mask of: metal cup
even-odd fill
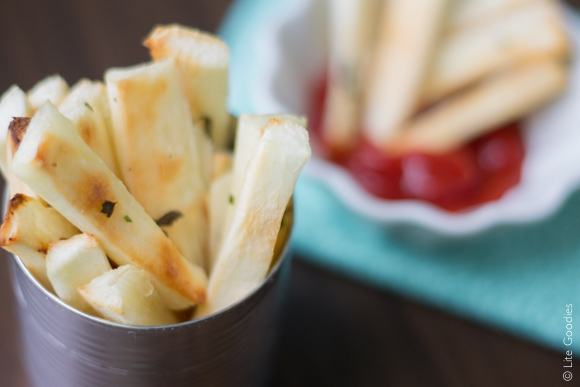
[[[12,278],[19,316],[25,366],[32,384],[41,387],[122,386],[249,386],[260,385],[268,381],[271,355],[276,334],[277,316],[289,277],[291,258],[288,250],[289,236],[280,258],[262,285],[244,299],[222,311],[202,319],[168,326],[146,327],[121,325],[90,316],[69,306],[44,288],[30,273],[17,256],[12,263]]]

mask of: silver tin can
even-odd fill
[[[224,310],[202,319],[168,326],[150,327],[126,326],[93,317],[70,307],[44,288],[28,271],[17,256],[12,263],[12,278],[17,304],[25,365],[32,385],[41,387],[124,386],[247,386],[262,385],[268,381],[271,356],[276,334],[278,311],[287,286],[291,260],[287,241],[280,258],[262,285],[246,298]]]

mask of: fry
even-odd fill
[[[92,146],[91,148],[97,152],[113,172],[120,178],[121,178],[113,142],[113,138],[111,118],[111,114],[108,97],[107,90],[104,84],[99,81],[91,81],[87,79],[81,79],[71,88],[69,93],[58,106],[59,110],[64,113],[74,110],[80,103],[92,111],[98,110],[99,114],[102,118],[106,131],[106,135],[102,134],[99,128],[97,136],[99,139],[98,143],[103,143],[97,147],[100,151],[95,150]],[[104,149],[106,148],[104,138],[106,137],[109,150]]]
[[[210,237],[209,244],[210,255],[209,270],[214,266],[223,239],[224,223],[228,206],[232,204],[233,196],[229,194],[233,173],[230,171],[213,181],[210,187],[208,212],[209,212]]]
[[[52,286],[48,278],[46,268],[46,253],[50,244],[59,240],[69,238],[79,233],[78,229],[71,224],[53,208],[49,207],[37,199],[18,194],[10,200],[4,221],[0,228],[0,246],[20,257],[25,265],[39,282],[48,290],[52,290]]]
[[[286,114],[257,115],[253,114],[243,114],[239,117],[237,127],[234,153],[233,172],[231,186],[229,191],[230,197],[223,223],[223,228],[222,235],[228,235],[234,216],[237,206],[237,202],[245,177],[247,166],[249,161],[254,154],[256,148],[270,120],[275,118],[292,122],[306,128],[307,122],[305,117]],[[219,253],[214,250],[214,253]]]
[[[380,2],[376,0],[327,0],[329,18],[328,73],[322,132],[325,142],[335,149],[346,149],[352,144],[357,135],[358,120],[360,119],[360,105],[362,78],[367,68],[372,41],[372,34],[378,12]]]
[[[435,58],[432,69],[426,78],[421,99],[424,105],[428,105],[463,87],[487,75],[496,70],[518,62],[537,60],[544,58],[566,58],[569,54],[569,45],[563,22],[557,5],[551,1],[540,0],[518,8],[493,21],[466,31],[459,31],[445,38]]]
[[[291,198],[284,213],[281,223],[280,228],[274,249],[273,258],[270,267],[268,271],[269,272],[282,256],[283,249],[286,246],[291,234],[294,221],[294,208],[293,199]]]
[[[46,257],[46,268],[48,277],[57,295],[64,301],[71,306],[86,313],[95,314],[92,308],[78,292],[77,288],[87,284],[97,277],[112,269],[105,253],[103,249],[95,238],[88,234],[79,234],[68,239],[55,242],[50,245]]]
[[[173,244],[116,177],[84,142],[70,121],[48,102],[42,106],[33,118],[13,160],[12,171],[52,206],[82,231],[93,235],[102,245],[110,258],[119,265],[131,263],[148,271],[154,284],[169,307],[173,309],[181,309],[205,300],[206,275],[200,267],[188,263]]]
[[[213,153],[212,157],[213,161],[212,176],[211,180],[214,181],[222,176],[231,170],[233,162],[232,159],[233,157],[231,152],[220,150],[222,151],[217,151]]]
[[[49,101],[56,106],[65,98],[69,91],[69,87],[66,81],[59,75],[55,74],[55,75],[47,77],[37,83],[28,91],[27,96],[34,113],[43,104],[47,101]]]
[[[162,300],[155,288],[151,283],[149,275],[143,270],[138,269],[130,265],[125,265],[113,270],[109,271],[91,281],[88,285],[80,286],[78,290],[81,295],[100,315],[111,321],[129,325],[149,326],[174,324],[178,322],[176,316],[164,305]]]
[[[448,0],[390,0],[382,10],[376,49],[365,90],[365,103],[363,121],[363,126],[368,137],[377,147],[383,148],[397,132],[402,123],[408,119],[417,106],[422,83],[430,63]]]
[[[479,26],[484,23],[493,23],[495,19],[517,8],[534,2],[539,0],[453,0],[450,6],[449,19],[446,27],[446,31],[455,31],[461,29],[467,29]]]
[[[227,147],[231,136],[228,129],[230,120],[227,108],[228,73],[230,57],[229,50],[225,43],[213,35],[206,34],[197,30],[176,25],[157,26],[142,43],[149,48],[151,56],[155,61],[162,61],[171,58],[175,59],[180,74],[182,88],[189,105],[192,116],[196,119],[207,119],[212,140],[216,148],[222,148]]]
[[[478,85],[449,99],[420,115],[409,123],[393,143],[394,149],[400,152],[421,151],[432,153],[443,153],[451,150],[465,142],[518,118],[548,101],[565,89],[567,82],[567,72],[564,65],[549,59],[541,61],[516,65],[503,72],[483,81]]]
[[[11,165],[13,156],[17,149],[29,123],[30,119],[26,117],[15,117],[12,121],[9,126],[7,141],[7,153],[8,169]],[[12,197],[19,193],[23,194],[30,197],[37,197],[36,193],[23,182],[19,179],[9,170],[8,173],[8,179],[10,194]]]
[[[110,109],[106,87],[101,81],[91,81],[87,79],[81,79],[70,89],[69,93],[58,106],[60,111],[71,109],[79,102],[85,102],[92,107],[96,107],[102,115],[107,129],[111,127]]]
[[[117,177],[121,176],[111,145],[109,134],[106,128],[103,115],[97,106],[93,106],[84,101],[79,100],[75,103],[59,108],[63,115],[71,121],[79,134],[87,145],[100,157],[107,166]]]
[[[241,299],[258,286],[264,279],[270,266],[282,218],[291,196],[300,171],[309,158],[311,153],[308,141],[308,134],[304,128],[292,122],[279,119],[271,119],[247,166],[243,186],[238,199],[234,220],[220,252],[216,264],[211,273],[207,301],[196,309],[196,317],[202,317],[218,311]]]
[[[157,62],[124,69],[111,69],[106,74],[106,83],[110,99],[115,144],[123,179],[128,189],[151,217],[158,220],[171,213],[177,214],[173,221],[161,226],[181,253],[193,263],[203,267],[207,250],[207,220],[205,214],[205,193],[204,172],[201,165],[201,156],[198,152],[191,117],[179,86],[179,80],[173,59],[162,62]]]
[[[0,169],[6,181],[9,181],[9,173],[7,149],[7,144],[8,128],[14,117],[30,117],[32,114],[32,109],[24,92],[16,85],[12,85],[0,98]]]
[[[205,187],[209,187],[212,179],[213,168],[213,162],[214,146],[212,140],[208,134],[206,128],[207,124],[205,120],[199,120],[194,123],[194,127],[193,134],[194,134],[197,152],[199,154],[203,181],[204,181]]]

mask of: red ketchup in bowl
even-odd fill
[[[507,191],[519,183],[524,153],[524,148],[519,123],[513,123],[497,129],[449,153],[438,155],[419,153],[407,154],[399,157],[389,156],[362,138],[347,152],[337,152],[324,143],[321,135],[322,115],[325,85],[320,83],[314,90],[309,117],[309,129],[319,155],[346,168],[359,183],[370,193],[378,197],[391,200],[416,199],[427,201],[445,210],[457,212],[468,210],[472,207],[499,199]]]

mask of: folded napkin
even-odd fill
[[[444,238],[403,228],[388,231],[350,211],[324,186],[303,175],[299,180],[295,191],[296,221],[293,243],[301,258],[374,286],[396,292],[404,296],[442,309],[465,318],[482,323],[562,352],[568,349],[580,350],[580,192],[573,193],[560,210],[547,219],[532,224],[499,226],[478,235],[456,239]],[[276,17],[293,0],[237,0],[229,11],[221,30],[221,35],[230,46],[232,58],[230,88],[231,112],[261,112],[254,92],[261,79],[259,63],[268,50],[253,44],[263,22]],[[564,346],[568,321],[576,319],[577,332],[570,346]]]

